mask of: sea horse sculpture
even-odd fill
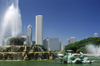
[[[95,61],[93,59],[92,61],[87,58],[89,57],[84,57],[83,53],[81,52],[80,51],[80,56],[78,57],[77,58],[74,54],[70,53],[65,53],[64,57],[62,59],[61,57],[61,62],[68,63],[90,63]]]

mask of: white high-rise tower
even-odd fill
[[[42,28],[43,24],[43,16],[41,15],[37,15],[36,18],[36,44],[44,45],[43,44],[43,26]]]
[[[94,37],[98,37],[98,33],[96,33],[95,32]]]
[[[32,39],[32,26],[30,25],[28,25],[27,30],[27,42],[30,46],[31,45]]]

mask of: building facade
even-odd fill
[[[61,50],[61,42],[59,38],[53,37],[49,37],[47,40],[48,50]]]
[[[98,33],[94,33],[94,37],[98,37]]]
[[[32,41],[32,26],[30,25],[28,25],[27,30],[27,44],[30,45],[31,45]]]
[[[71,43],[75,43],[75,37],[71,37]]]
[[[70,39],[67,39],[67,45],[70,44]]]
[[[37,15],[36,18],[36,44],[44,45],[43,44],[43,16],[41,15]]]
[[[65,50],[63,48],[63,44],[61,47],[61,50]]]
[[[43,46],[48,50],[49,50],[48,41],[48,39],[44,39],[43,42]]]

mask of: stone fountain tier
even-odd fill
[[[0,46],[0,52],[23,52],[24,48],[24,46],[23,45],[17,46],[19,45],[10,45],[8,46]]]
[[[41,48],[37,46],[29,45],[30,46],[24,45],[11,45],[7,46],[0,46],[0,60],[35,60],[48,59],[54,58],[52,53],[48,52],[43,52],[43,50],[41,50]]]
[[[8,37],[6,43],[6,45],[23,45],[25,40],[26,40],[26,38],[18,37]]]
[[[40,47],[31,45],[27,46],[25,45],[11,45],[7,46],[0,46],[0,52],[26,52],[24,51],[31,52],[43,52],[43,51]],[[26,46],[26,50],[25,51],[25,46]]]
[[[30,45],[28,45],[24,44],[24,43],[26,39],[21,37],[8,37],[6,43],[8,44],[4,46],[0,46],[0,60],[35,60],[48,59],[52,59],[53,58],[53,54],[49,52],[43,52],[42,48],[38,46]]]

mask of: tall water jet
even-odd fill
[[[95,57],[98,57],[100,53],[100,46],[95,45],[91,44],[90,44],[85,47],[87,47],[87,51],[94,54]]]
[[[21,37],[22,33],[22,27],[21,16],[18,6],[18,0],[13,0],[12,3],[5,12],[4,15],[1,25],[1,32],[0,41],[0,45],[2,45],[2,41],[3,43],[6,38],[7,40],[7,37]]]

